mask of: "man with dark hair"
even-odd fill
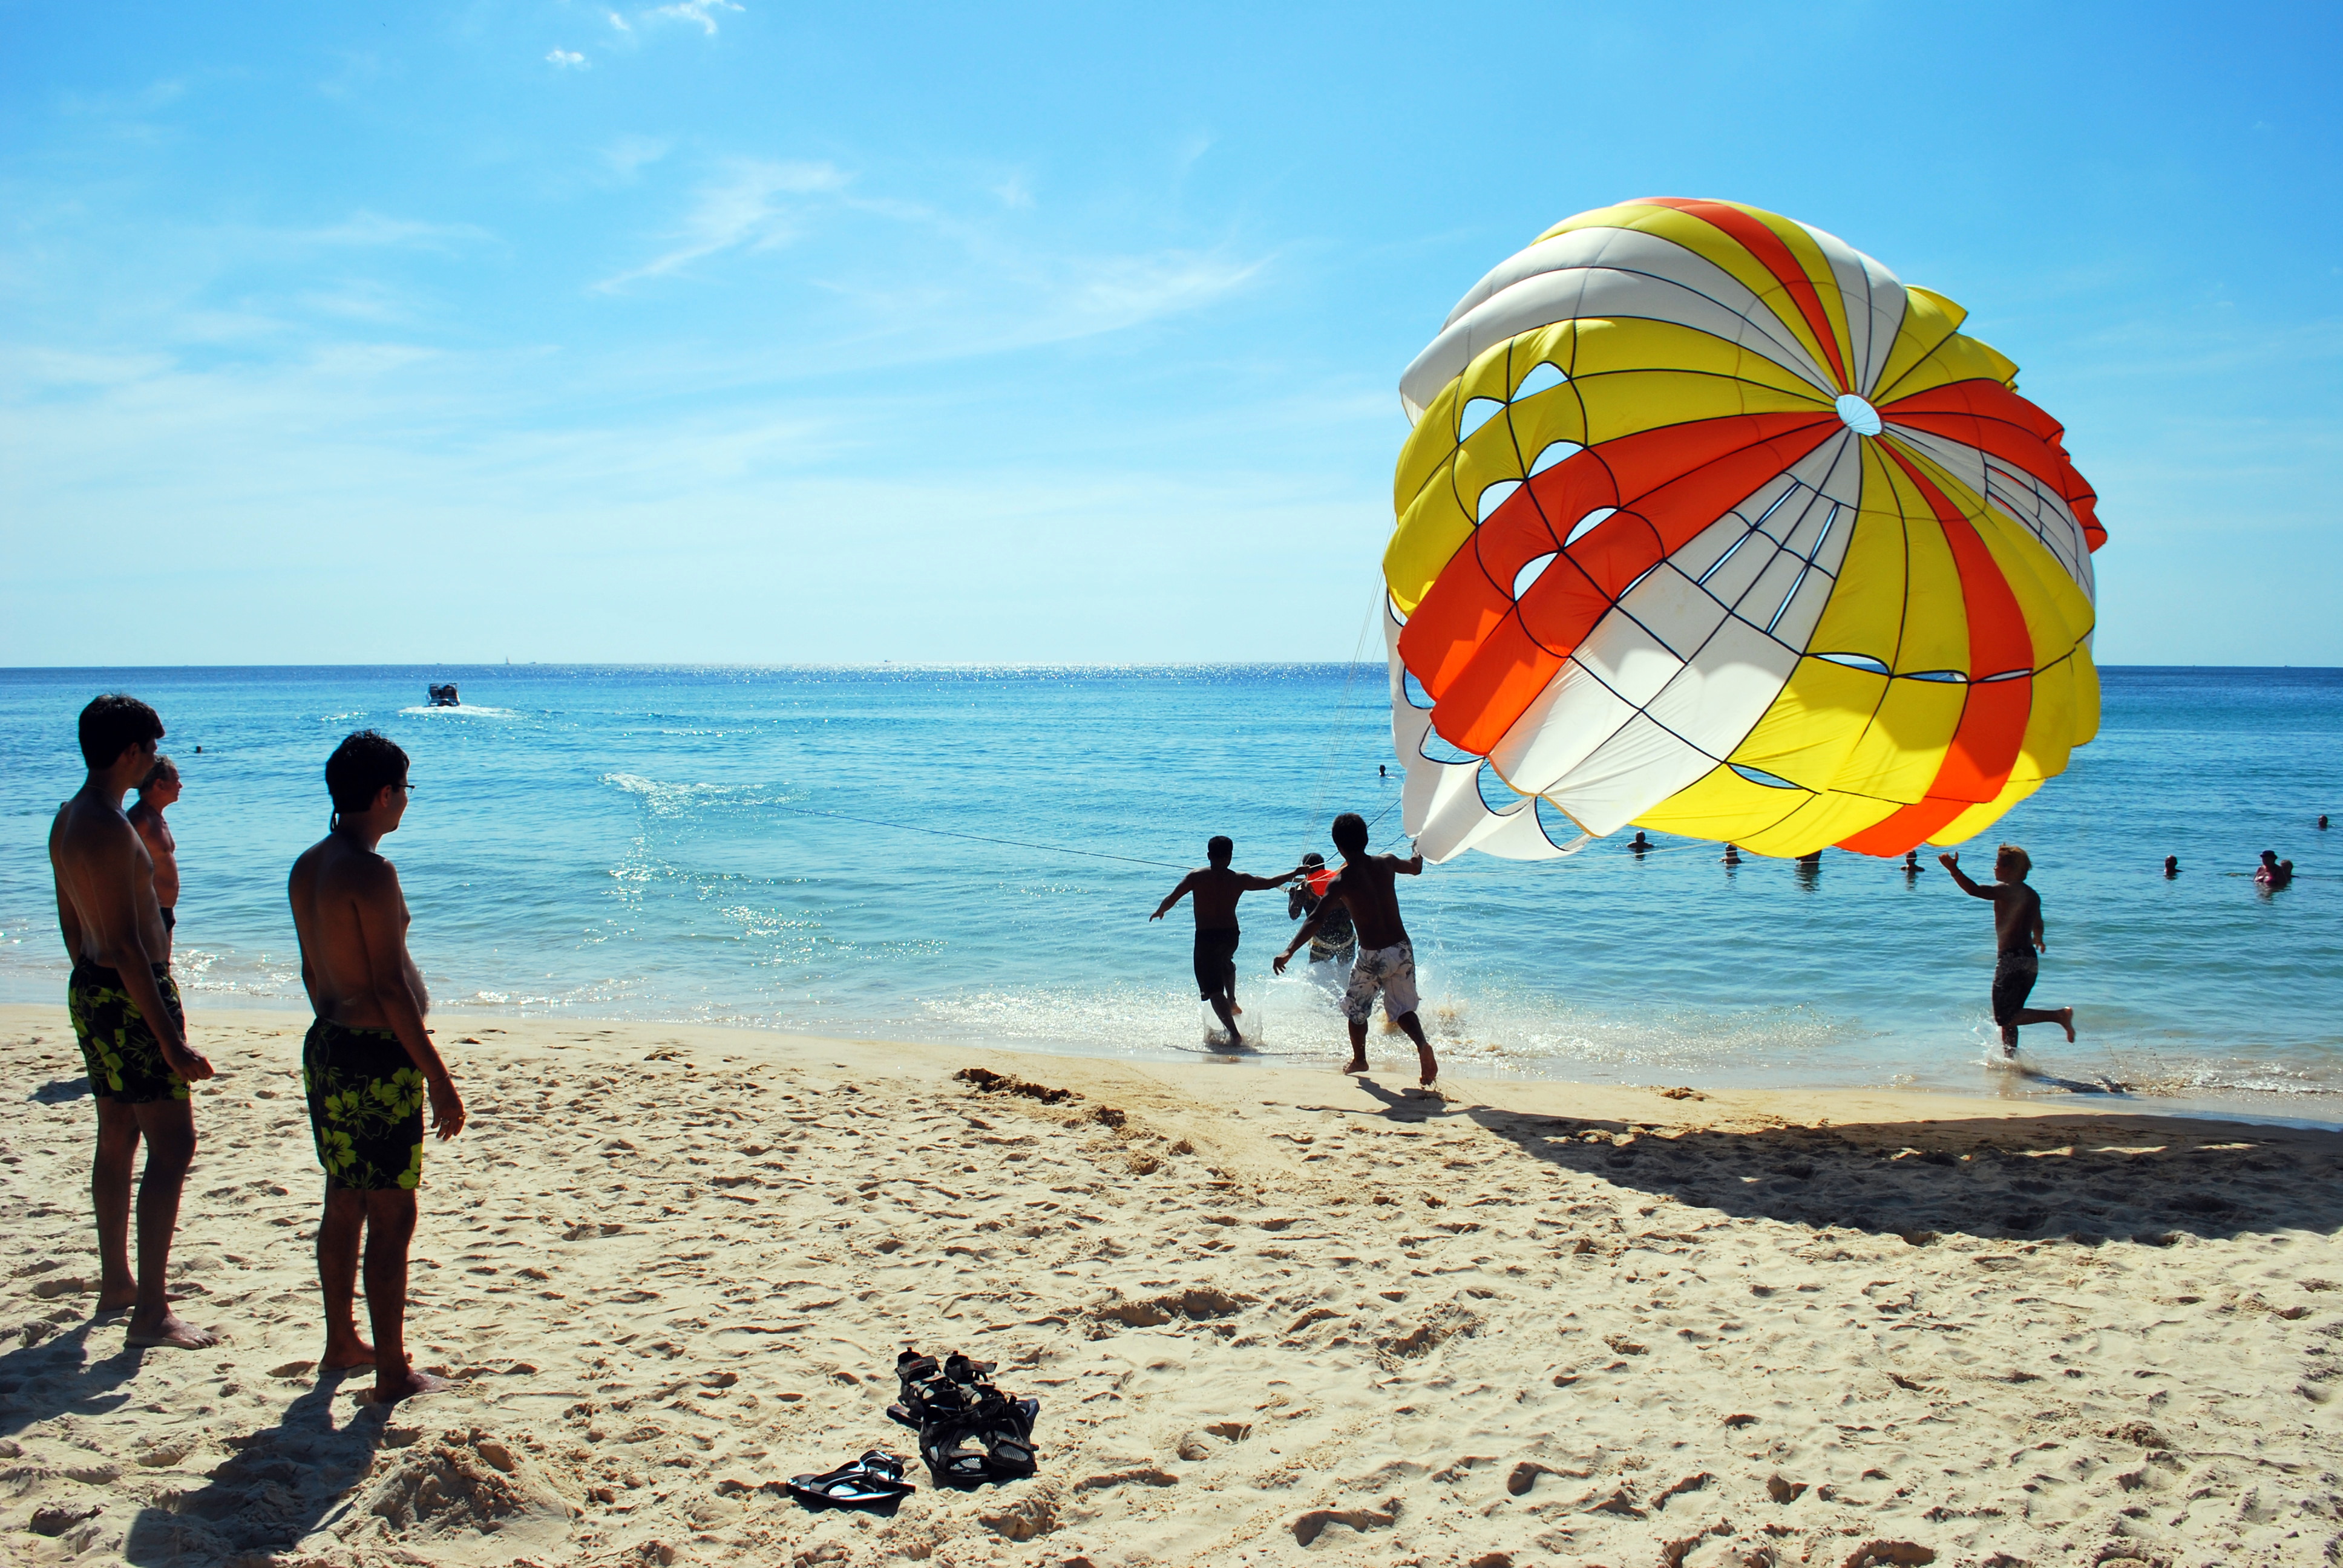
[[[167,755],[157,755],[146,778],[137,785],[137,800],[126,811],[126,818],[146,848],[154,866],[154,886],[165,931],[164,959],[167,963],[175,940],[176,920],[175,907],[180,894],[180,874],[176,854],[176,840],[164,816],[165,810],[181,798],[183,781],[174,761]]]
[[[1231,870],[1233,845],[1230,838],[1217,835],[1208,839],[1208,867],[1191,870],[1149,917],[1151,921],[1161,919],[1178,900],[1192,893],[1196,928],[1192,965],[1201,997],[1209,1003],[1227,1030],[1231,1045],[1242,1046],[1244,1041],[1234,1020],[1242,1010],[1236,1004],[1234,956],[1241,940],[1236,908],[1242,892],[1275,889],[1302,874],[1298,869],[1272,879]]]
[[[168,1257],[186,1179],[196,1147],[188,1083],[214,1076],[210,1063],[187,1045],[178,993],[167,969],[167,935],[156,896],[154,859],[121,809],[122,796],[151,775],[164,727],[151,707],[127,696],[110,694],[94,699],[79,716],[79,743],[88,771],[81,789],[57,810],[49,841],[62,932],[73,965],[67,1001],[96,1101],[99,1129],[91,1184],[100,1253],[99,1312],[130,1308],[128,1344],[205,1348],[216,1338],[171,1312],[166,1285]],[[131,1169],[143,1139],[147,1151],[137,1199],[137,1270],[134,1281],[128,1256]]]
[[[1960,869],[1956,852],[1945,852],[1937,858],[1964,893],[1993,902],[1996,927],[1996,963],[1991,991],[1993,1017],[2000,1030],[2006,1056],[2016,1056],[2019,1027],[2048,1021],[2062,1026],[2069,1043],[2076,1040],[2072,1008],[2036,1010],[2024,1006],[2038,977],[2038,955],[2046,949],[2039,893],[2026,883],[2031,859],[2020,846],[2005,843],[1999,847],[1995,866],[1996,885],[1982,887]]]
[[[395,869],[376,847],[400,825],[410,794],[404,750],[375,731],[360,731],[344,739],[326,766],[334,810],[328,835],[297,859],[287,887],[301,951],[303,980],[317,1015],[304,1045],[303,1075],[315,1146],[327,1181],[317,1251],[328,1339],[319,1365],[328,1370],[373,1365],[376,1402],[387,1403],[447,1385],[412,1368],[403,1340],[409,1248],[415,1227],[424,1142],[423,1105],[428,1098],[433,1131],[444,1141],[461,1131],[466,1109],[423,1023],[429,999],[405,942],[410,919]],[[374,1342],[358,1334],[353,1312],[363,1236],[365,1284]]]
[[[1365,1051],[1367,1025],[1378,990],[1383,994],[1386,1017],[1406,1033],[1418,1048],[1422,1086],[1429,1088],[1436,1081],[1439,1065],[1419,1021],[1412,944],[1396,905],[1395,875],[1420,875],[1423,862],[1419,853],[1405,860],[1391,855],[1370,855],[1368,826],[1357,813],[1342,813],[1332,825],[1332,839],[1345,858],[1342,870],[1329,885],[1318,910],[1273,961],[1273,970],[1282,975],[1294,950],[1315,935],[1337,908],[1348,910],[1360,946],[1342,1002],[1353,1053],[1343,1071],[1356,1074],[1369,1070]]]

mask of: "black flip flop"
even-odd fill
[[[888,1503],[916,1492],[915,1486],[902,1479],[903,1459],[883,1449],[872,1449],[855,1461],[822,1474],[802,1474],[790,1478],[786,1486],[791,1494],[810,1506],[863,1506]]]

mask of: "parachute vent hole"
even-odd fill
[[[1968,684],[1968,677],[1961,671],[1946,669],[1926,671],[1906,672],[1905,678],[1945,684]]]
[[[1572,528],[1564,542],[1565,547],[1574,544],[1614,514],[1618,508],[1602,508],[1585,514]]]
[[[1485,523],[1493,513],[1522,487],[1522,481],[1509,479],[1490,485],[1483,489],[1478,499],[1476,523]]]
[[[1516,810],[1523,805],[1525,797],[1513,789],[1499,776],[1494,769],[1484,764],[1475,773],[1475,781],[1482,802],[1492,813],[1503,814]]]
[[[1578,836],[1580,830],[1577,823],[1549,799],[1542,795],[1534,798],[1534,808],[1541,830],[1554,848],[1561,849]]]
[[[1549,444],[1541,450],[1530,467],[1529,473],[1533,476],[1538,475],[1565,461],[1584,449],[1580,444],[1564,440],[1558,440]]]
[[[1403,671],[1403,694],[1411,706],[1420,710],[1429,711],[1436,705],[1412,670]]]
[[[1765,628],[1769,635],[1775,630],[1803,586],[1812,568],[1803,568]]]
[[[1770,789],[1791,790],[1801,790],[1803,787],[1767,772],[1736,763],[1728,765],[1735,773],[1748,782]]]
[[[1443,764],[1474,765],[1484,760],[1479,754],[1465,751],[1447,740],[1434,729],[1428,729],[1417,749],[1428,761]]]
[[[1517,602],[1531,587],[1557,558],[1557,552],[1549,552],[1534,558],[1523,566],[1517,573],[1513,585],[1513,597]]]
[[[1514,400],[1527,397],[1564,384],[1568,379],[1566,374],[1550,361],[1538,363],[1523,378],[1513,393]]]
[[[1883,661],[1874,657],[1856,653],[1829,652],[1812,656],[1822,660],[1885,676],[1890,673],[1888,666]]]
[[[1757,531],[1754,525],[1750,530],[1735,540],[1701,575],[1696,580],[1699,585],[1705,586],[1709,579],[1724,568]]]
[[[1467,401],[1459,414],[1457,425],[1457,439],[1461,442],[1467,438],[1503,408],[1504,405],[1497,400],[1483,397],[1475,397]]]
[[[1976,678],[1974,683],[1978,684],[1995,683],[2027,678],[2034,673],[2030,668],[2018,668],[2001,672],[1980,678]]]

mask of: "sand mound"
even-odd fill
[[[378,1466],[362,1503],[335,1533],[352,1543],[385,1540],[418,1550],[434,1560],[508,1560],[516,1555],[549,1551],[567,1538],[575,1512],[522,1446],[476,1429],[452,1429],[395,1452]]]

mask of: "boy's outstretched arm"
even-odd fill
[[[1249,874],[1240,874],[1240,886],[1244,890],[1267,890],[1281,887],[1303,874],[1302,869],[1297,866],[1293,870],[1273,878],[1260,877]]]
[[[1151,921],[1161,919],[1169,910],[1190,892],[1196,879],[1197,873],[1191,871],[1149,916]]]
[[[1272,968],[1274,973],[1282,975],[1294,952],[1311,940],[1325,920],[1330,910],[1336,904],[1339,896],[1329,894],[1296,933],[1284,950],[1273,958]]]
[[[1944,852],[1938,856],[1940,864],[1946,869],[1961,890],[1972,896],[1991,900],[1996,896],[1994,890],[1981,886],[1959,869],[1957,852]]]

